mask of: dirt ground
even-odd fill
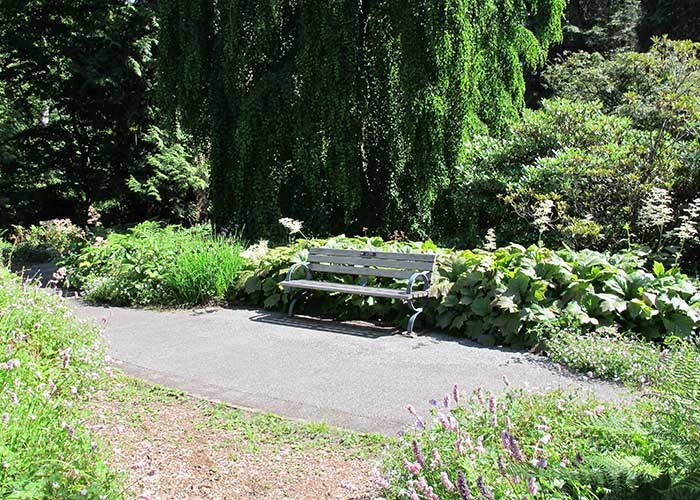
[[[103,442],[113,467],[124,474],[128,486],[125,495],[145,499],[368,499],[377,495],[369,479],[377,456],[376,449],[367,452],[368,445],[350,434],[316,425],[291,422],[271,416],[257,415],[193,399],[184,395],[153,388],[134,381],[127,381],[99,393],[92,405],[91,429]]]

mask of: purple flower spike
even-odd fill
[[[453,399],[455,402],[455,404],[459,404],[460,397],[459,388],[458,384],[454,384],[453,387]]]
[[[425,467],[426,461],[421,449],[417,441],[413,440],[412,444],[412,448],[414,456],[421,467]]]
[[[501,434],[501,441],[503,449],[508,450],[512,449],[511,448],[511,442],[512,438],[508,431],[504,430]]]
[[[491,414],[495,414],[497,409],[496,398],[496,397],[492,395],[489,399],[489,411]]]
[[[510,443],[510,448],[511,454],[515,460],[519,461],[520,462],[524,462],[524,458],[523,456],[517,440],[515,437],[511,436]]]
[[[443,404],[446,409],[449,409],[451,400],[449,394],[445,394],[443,400]]]
[[[482,476],[479,476],[476,481],[477,487],[482,496],[488,500],[495,500],[494,494],[487,488],[485,484]]]
[[[498,468],[500,473],[503,477],[507,477],[507,472],[504,465],[502,456],[499,455],[497,462]]]
[[[477,398],[479,402],[479,403],[483,405],[485,403],[484,396],[483,388],[480,385],[477,390]]]
[[[457,477],[457,489],[461,498],[464,500],[471,500],[472,497],[470,493],[464,473],[461,471],[459,471]]]

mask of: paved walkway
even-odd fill
[[[615,399],[622,391],[618,386],[562,373],[541,357],[502,349],[485,348],[471,342],[437,334],[426,334],[414,339],[403,337],[390,330],[302,318],[289,319],[282,314],[242,309],[222,309],[164,312],[137,309],[94,307],[75,301],[78,317],[106,319],[105,332],[111,355],[128,374],[205,397],[243,407],[275,413],[286,417],[325,422],[345,428],[393,434],[412,421],[405,409],[409,403],[426,413],[429,399],[440,399],[456,382],[468,392],[480,385],[487,389],[502,390],[505,374],[517,388],[545,389],[564,387],[595,391],[602,399]]]

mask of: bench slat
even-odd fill
[[[432,271],[435,263],[424,261],[414,261],[390,259],[380,259],[372,257],[362,257],[314,254],[310,253],[308,258],[309,262],[316,263],[339,264],[362,266],[375,266],[381,268],[391,268],[404,270],[427,271]]]
[[[399,260],[413,262],[435,262],[435,254],[411,253],[384,252],[368,250],[350,250],[314,247],[309,249],[309,255],[332,255],[342,257],[361,257],[381,259]]]
[[[310,271],[314,272],[318,272],[364,276],[371,276],[401,279],[408,279],[416,272],[408,270],[384,269],[379,269],[363,267],[359,267],[336,265],[312,263],[309,266]]]
[[[285,288],[297,288],[333,292],[346,293],[358,295],[372,296],[405,300],[412,298],[423,297],[427,296],[428,292],[417,291],[410,295],[405,290],[371,287],[366,287],[358,285],[350,285],[342,283],[321,282],[310,280],[294,280],[281,282]]]

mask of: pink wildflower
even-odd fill
[[[442,483],[445,489],[449,492],[453,492],[455,488],[453,483],[450,480],[446,472],[442,471],[440,475]]]
[[[497,410],[496,397],[492,395],[489,399],[489,412],[493,414],[495,414]]]
[[[409,460],[404,459],[404,466],[406,470],[415,475],[419,473],[421,469],[421,465],[418,463],[414,463],[407,461]]]
[[[2,420],[3,424],[7,425],[10,419],[9,413],[5,412],[2,416]]]
[[[473,445],[470,434],[467,432],[466,432],[461,435],[464,442],[470,450],[473,449]]]
[[[458,429],[459,424],[455,417],[451,415],[447,415],[449,416],[447,417],[450,429],[451,430],[456,432]]]
[[[382,475],[378,467],[374,466],[372,473],[372,479],[375,484],[380,488],[385,489],[389,487],[390,485],[389,481]]]
[[[441,466],[442,464],[441,456],[439,451],[437,448],[433,448],[432,451],[433,463],[431,464],[435,467],[436,466]]]
[[[485,453],[488,451],[484,448],[483,444],[484,436],[482,435],[477,438],[477,442],[475,450],[479,453]]]
[[[16,405],[18,404],[18,398],[15,392],[11,391],[9,391],[9,393],[12,403]]]
[[[460,395],[459,391],[459,387],[458,384],[455,383],[453,386],[453,392],[452,390],[453,397],[454,402],[455,400],[455,404],[459,404]]]
[[[449,409],[451,400],[449,394],[445,394],[443,400],[443,404],[446,409]]]
[[[552,435],[548,433],[549,434],[546,434],[539,439],[539,442],[546,445],[547,444],[551,441]]]
[[[477,398],[479,402],[479,403],[483,405],[485,403],[484,396],[483,388],[480,385],[477,389]]]
[[[539,488],[535,477],[528,477],[527,481],[527,485],[529,493],[534,496],[538,494]]]
[[[410,499],[413,500],[420,500],[420,498],[415,490],[416,489],[410,488],[407,493],[408,493]]]

